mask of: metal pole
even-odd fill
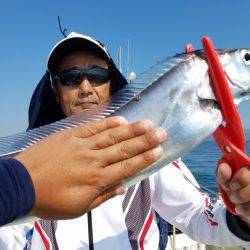
[[[173,228],[173,250],[176,250],[176,229],[174,225]]]
[[[118,50],[118,68],[121,73],[122,73],[122,50],[121,45],[119,45]]]
[[[128,39],[127,50],[127,67],[126,72],[127,70],[126,75],[128,81],[129,77],[129,66],[130,60],[129,62],[130,58],[129,59],[130,55],[129,53],[130,51],[130,43]]]

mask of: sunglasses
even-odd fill
[[[110,79],[110,73],[108,69],[100,67],[93,67],[91,68],[86,69],[78,68],[74,68],[67,70],[65,70],[53,76],[54,79],[59,81],[60,84],[64,86],[77,86],[81,84],[85,76],[88,79],[91,84],[102,84],[107,83]]]

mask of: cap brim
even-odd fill
[[[76,51],[80,50],[84,50],[91,51],[96,53],[105,59],[109,62],[110,58],[108,54],[100,47],[94,43],[89,40],[83,38],[75,37],[71,37],[73,38],[66,39],[56,46],[52,51],[49,57],[47,67],[50,72],[54,72],[55,68],[62,59],[64,57],[70,53]]]

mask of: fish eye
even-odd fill
[[[241,50],[241,57],[245,65],[250,65],[250,51],[248,50]]]
[[[244,57],[246,61],[249,61],[250,59],[250,54],[248,53],[246,53]]]

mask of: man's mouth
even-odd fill
[[[89,109],[94,107],[98,105],[96,102],[80,102],[79,104],[78,102],[76,106],[79,106],[85,109]]]

